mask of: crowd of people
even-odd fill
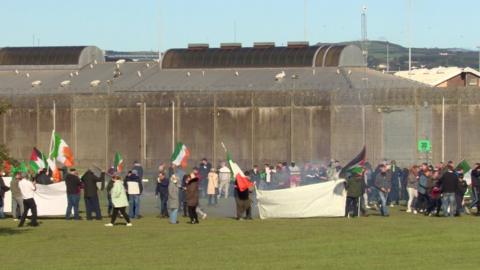
[[[345,179],[345,187],[347,191],[345,213],[346,217],[368,216],[369,209],[378,210],[382,216],[389,216],[389,207],[400,206],[401,201],[406,203],[406,213],[442,216],[458,216],[476,211],[477,216],[480,212],[479,187],[480,163],[468,172],[471,177],[471,186],[464,179],[465,172],[451,161],[433,166],[425,163],[407,168],[399,168],[394,161],[384,161],[374,168],[368,162],[364,163],[360,170],[345,171],[337,160],[331,160],[329,164],[319,165],[307,163],[301,168],[294,162],[289,163],[283,162],[274,165],[266,164],[261,168],[255,165],[244,173],[257,189],[266,190],[293,188],[298,186]],[[208,216],[199,204],[201,198],[206,198],[209,206],[217,205],[219,198],[229,198],[232,194],[236,201],[236,219],[252,219],[252,207],[254,188],[240,190],[226,162],[220,162],[216,168],[205,158],[188,173],[183,168],[173,165],[161,164],[158,169],[158,176],[156,180],[155,194],[159,202],[159,217],[168,219],[171,224],[178,224],[178,212],[190,218],[189,224],[199,224],[199,218],[204,219]],[[143,167],[136,161],[123,178],[113,167],[97,176],[90,168],[81,177],[75,168],[64,169],[63,179],[66,186],[67,205],[65,219],[80,220],[79,207],[82,190],[85,204],[86,220],[102,219],[99,195],[99,191],[106,190],[107,196],[107,211],[111,221],[104,226],[112,227],[119,216],[125,218],[127,226],[132,226],[131,220],[141,218],[141,197],[143,193]],[[51,184],[47,171],[43,170],[30,180],[28,174],[17,171],[8,188],[0,177],[0,201],[3,207],[3,194],[10,189],[12,194],[13,218],[19,221],[18,226],[23,226],[27,215],[31,210],[31,226],[38,226],[36,205],[34,198],[36,183]],[[467,205],[463,196],[471,187],[471,203]],[[0,210],[0,218],[4,217],[4,213]]]

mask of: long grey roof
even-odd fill
[[[298,90],[325,90],[371,88],[407,88],[424,87],[426,85],[361,67],[344,68],[340,67],[296,68],[251,68],[229,69],[161,69],[156,62],[145,63],[133,62],[128,62],[122,64],[110,63],[103,63],[95,65],[88,65],[79,70],[30,70],[26,71],[10,70],[0,70],[0,94],[4,95],[17,94],[83,94],[105,92],[132,92],[181,91],[227,91]],[[277,80],[276,75],[285,73],[283,78]],[[68,85],[62,87],[61,82],[70,81]],[[98,79],[98,85],[90,85]]]

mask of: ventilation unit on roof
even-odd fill
[[[240,43],[221,43],[220,46],[220,48],[225,49],[237,49],[242,47],[242,44]]]
[[[209,48],[209,44],[205,43],[191,43],[193,44],[188,44],[188,49],[193,50],[200,50],[207,49]]]
[[[271,48],[275,47],[275,43],[273,42],[255,42],[253,45],[254,48]]]
[[[301,41],[297,41],[295,42],[289,42],[287,43],[287,47],[292,48],[305,48],[309,46],[309,42]]]

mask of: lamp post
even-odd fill
[[[477,48],[479,53],[478,62],[478,69],[480,73],[480,46],[475,47]]]

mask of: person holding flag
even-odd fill
[[[229,153],[227,151],[227,160],[234,178],[235,180],[235,184],[234,188],[235,192],[236,210],[236,216],[237,220],[241,220],[244,213],[247,214],[247,218],[251,220],[251,210],[250,212],[250,216],[247,212],[251,206],[250,193],[253,192],[253,184],[250,180],[248,176],[249,173],[247,171],[247,175],[244,174],[237,163],[233,162],[233,161]]]

